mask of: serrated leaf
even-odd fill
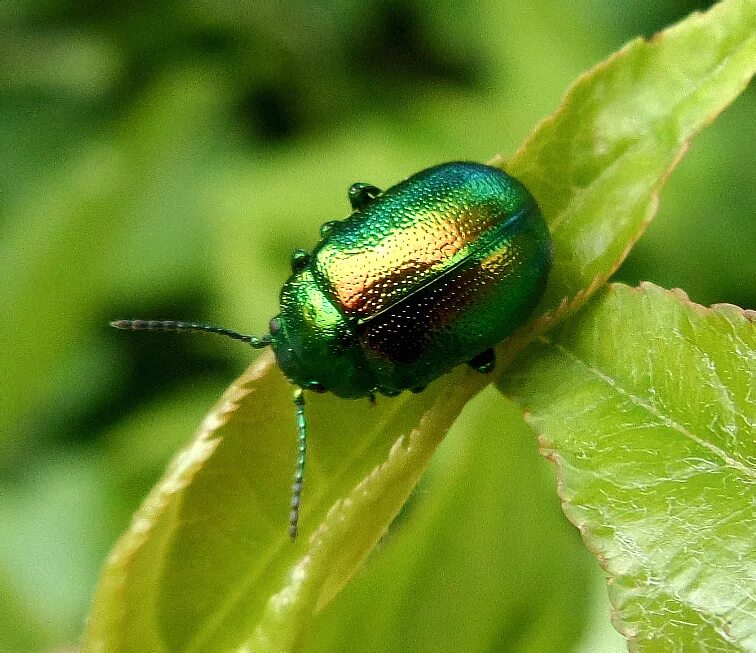
[[[503,388],[528,411],[528,420],[541,436],[544,454],[556,461],[565,511],[610,575],[610,592],[618,628],[628,637],[635,651],[756,651],[756,602],[753,591],[756,568],[754,489],[756,473],[753,390],[756,385],[756,328],[753,317],[730,304],[706,309],[690,302],[681,291],[667,291],[646,283],[638,291],[619,284],[612,286],[575,319],[528,349],[507,374]]]
[[[87,650],[196,651],[213,649],[290,650],[315,615],[346,583],[393,520],[425,468],[435,448],[468,399],[490,380],[461,368],[433,384],[421,395],[379,401],[378,407],[317,396],[307,403],[311,433],[301,535],[294,545],[289,542],[284,528],[294,447],[292,409],[286,384],[268,356],[235,383],[207,419],[197,439],[176,461],[136,515],[132,527],[114,549],[101,578],[86,637]],[[613,271],[652,215],[659,187],[695,132],[738,95],[754,71],[753,40],[748,3],[729,0],[703,16],[695,16],[651,42],[637,41],[578,81],[555,116],[540,126],[507,168],[530,185],[554,232],[556,264],[540,314],[550,313],[498,351],[502,361],[587,298]],[[644,135],[634,140],[631,123]],[[646,105],[657,107],[655,111],[639,111]]]

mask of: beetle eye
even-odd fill
[[[307,389],[317,393],[325,393],[326,389],[321,383],[314,381],[308,383],[306,387]]]
[[[276,316],[270,320],[269,325],[269,331],[271,335],[273,335],[279,332],[281,327],[280,321]]]

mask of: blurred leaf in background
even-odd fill
[[[432,163],[456,159],[486,160],[498,152],[510,153],[537,120],[551,110],[572,78],[637,34],[649,34],[707,4],[677,0],[645,6],[616,2],[481,3],[477,12],[440,0],[385,2],[367,0],[238,4],[229,2],[108,3],[17,0],[0,6],[0,304],[5,308],[0,365],[0,593],[0,650],[25,651],[77,640],[100,567],[108,549],[170,457],[249,358],[249,352],[224,342],[175,336],[165,340],[109,333],[105,323],[115,317],[146,316],[206,319],[257,332],[274,312],[291,249],[313,245],[320,222],[346,215],[346,187],[358,179],[386,186]],[[730,301],[746,307],[756,306],[755,203],[751,156],[740,140],[751,128],[755,100],[752,88],[699,139],[665,191],[658,218],[617,277],[682,287],[699,303]],[[582,596],[564,629],[575,650],[610,650],[601,633],[608,612],[593,568],[560,519],[543,462],[520,442],[542,490],[503,532],[510,538],[523,523],[548,521],[555,533],[553,559],[566,561],[554,602],[572,591]],[[502,419],[498,409],[479,406],[433,460],[425,491],[456,493],[443,479],[469,483],[471,461],[449,453]],[[424,502],[416,524],[442,552],[444,531]],[[418,554],[396,544],[396,569]],[[517,501],[509,486],[497,489],[500,504]],[[497,486],[485,486],[481,470],[481,495],[494,502]],[[354,586],[354,601],[376,601]],[[364,575],[385,573],[380,559]]]

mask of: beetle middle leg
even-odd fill
[[[348,191],[348,196],[352,209],[357,211],[362,209],[371,203],[382,192],[378,187],[366,183],[359,182],[352,184]]]
[[[494,348],[489,348],[468,361],[468,365],[473,369],[480,373],[486,374],[492,372],[495,367],[496,360]]]

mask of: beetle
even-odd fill
[[[280,313],[270,321],[268,334],[260,336],[243,335],[229,329],[207,324],[168,320],[117,320],[110,325],[123,330],[206,331],[241,340],[256,349],[270,346],[284,375],[297,387],[294,393],[298,446],[288,530],[292,541],[297,535],[307,442],[304,391],[330,392],[341,398],[374,398],[377,393],[392,397],[406,390],[421,392],[427,384],[463,362],[482,373],[492,372],[496,361],[493,347],[526,321],[543,293],[551,263],[552,240],[538,205],[522,183],[497,168],[473,162],[451,162],[428,168],[383,191],[367,183],[355,183],[347,190],[352,212],[345,220],[325,222],[320,229],[321,240],[311,252],[296,249],[291,258],[291,274],[280,292]]]

